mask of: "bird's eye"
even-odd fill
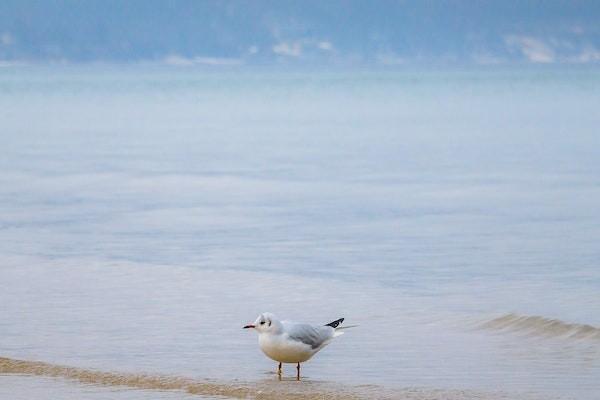
[[[264,325],[265,323],[265,321],[261,321],[260,324],[260,325]]]

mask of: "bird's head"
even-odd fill
[[[259,315],[253,324],[250,324],[243,327],[245,329],[253,328],[259,333],[274,332],[278,330],[280,325],[279,321],[276,318],[273,314],[266,312]]]

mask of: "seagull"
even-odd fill
[[[282,373],[282,363],[297,363],[297,380],[300,380],[300,363],[307,361],[336,337],[343,334],[340,330],[345,328],[337,327],[343,322],[344,317],[322,326],[316,326],[288,321],[279,321],[273,314],[266,312],[259,315],[254,323],[242,327],[246,329],[255,329],[258,333],[259,346],[266,356],[279,362],[277,372],[280,378]]]

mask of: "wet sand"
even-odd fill
[[[13,387],[15,392],[23,391],[23,386],[29,386],[34,395],[28,399],[35,398],[35,385],[30,380],[22,379],[24,376],[42,378],[48,377],[68,380],[74,383],[84,384],[87,388],[96,387],[98,392],[107,387],[123,391],[129,389],[140,389],[127,398],[144,398],[144,392],[153,391],[160,391],[162,397],[186,398],[190,395],[206,398],[261,399],[265,400],[278,399],[303,400],[329,399],[350,400],[366,399],[413,400],[468,400],[539,399],[539,397],[527,397],[496,393],[487,393],[459,390],[440,390],[416,388],[389,390],[373,385],[352,386],[306,380],[297,381],[290,377],[279,380],[275,377],[258,382],[247,382],[237,381],[229,383],[195,379],[185,377],[161,375],[133,374],[100,371],[52,364],[43,362],[22,360],[0,357],[0,382],[4,382]],[[58,381],[42,382],[42,386],[73,395],[65,398],[78,398],[77,390],[73,390],[74,386]],[[121,398],[116,395],[111,394],[111,398]],[[164,391],[173,392],[165,395]]]

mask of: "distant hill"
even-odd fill
[[[300,0],[242,0],[236,1],[194,0],[163,1],[159,0],[1,0],[0,5],[0,62],[134,62],[147,61],[183,65],[201,64],[218,65],[258,64],[358,65],[371,64],[389,65],[419,63],[600,63],[600,1],[568,1],[510,0],[482,1]]]

